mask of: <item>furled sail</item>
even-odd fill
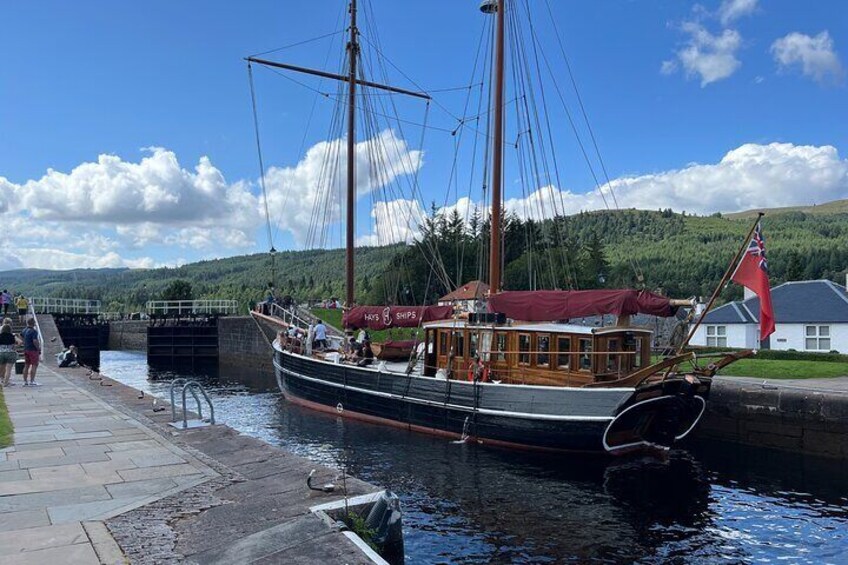
[[[533,291],[507,291],[492,295],[488,300],[488,307],[491,312],[503,313],[509,318],[525,321],[554,321],[595,315],[612,314],[618,316],[640,314],[647,314],[665,317],[673,316],[676,311],[669,298],[651,292],[626,289],[621,290]]]
[[[350,309],[344,314],[343,323],[346,328],[354,327],[381,330],[396,327],[416,327],[425,322],[448,319],[452,317],[454,311],[452,306],[359,306]]]

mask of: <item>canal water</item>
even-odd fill
[[[396,491],[403,503],[407,564],[454,563],[808,563],[848,564],[848,478],[842,465],[828,461],[718,443],[694,443],[673,451],[666,462],[648,458],[615,459],[532,455],[453,442],[401,430],[345,420],[288,404],[274,386],[272,376],[246,372],[236,380],[225,375],[198,377],[211,393],[219,422],[325,465],[343,468],[361,479]],[[102,373],[127,384],[165,399],[171,374],[148,372],[144,353],[102,352]]]

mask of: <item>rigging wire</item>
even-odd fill
[[[341,34],[346,32],[346,28],[309,39],[304,40],[276,48],[260,52],[250,55],[250,57],[256,57],[289,49],[298,46],[318,41],[330,37]]]
[[[260,135],[257,107],[253,77],[252,65],[248,62],[248,73],[251,97],[255,135],[260,171],[260,184],[263,195],[268,242],[272,253],[276,251],[274,248],[272,230],[268,202],[268,198],[265,179],[265,171],[261,148]],[[277,281],[272,281],[275,285]]]

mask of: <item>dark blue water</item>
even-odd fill
[[[249,375],[246,385],[225,376],[203,378],[211,392],[219,420],[238,430],[337,469],[345,457],[351,474],[396,491],[403,501],[407,563],[770,563],[848,563],[848,478],[845,467],[827,461],[717,443],[696,443],[672,452],[667,462],[648,458],[613,460],[602,458],[539,456],[454,443],[443,439],[345,420],[288,404],[271,385],[269,376]],[[127,384],[163,398],[168,394],[167,373],[149,381],[144,354],[105,351],[102,355],[102,372]]]

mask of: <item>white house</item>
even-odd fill
[[[726,304],[709,312],[691,340],[692,345],[715,347],[787,350],[818,352],[837,351],[843,353],[848,353],[848,290],[828,280],[786,282],[771,289],[775,320],[775,332],[762,344],[758,341],[759,331],[759,299],[755,296]]]

